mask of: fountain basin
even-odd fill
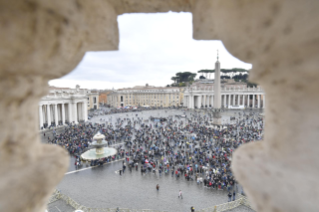
[[[102,148],[94,148],[87,151],[82,154],[81,157],[84,160],[90,161],[93,160],[104,158],[115,155],[117,152],[118,151],[114,148],[104,147]]]

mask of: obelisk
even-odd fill
[[[218,49],[217,51],[217,60],[215,64],[215,70],[214,89],[214,94],[213,113],[213,119],[214,117],[213,123],[217,125],[221,125],[221,112],[220,114],[221,106],[221,91],[220,72],[220,64],[218,54]]]

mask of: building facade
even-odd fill
[[[108,94],[112,92],[113,91],[107,90],[109,91],[100,91],[99,94],[99,103],[102,105],[107,105],[108,103],[107,98]]]
[[[39,103],[39,128],[42,129],[52,126],[64,125],[64,124],[84,122],[88,120],[88,106],[88,96],[91,92],[85,89],[81,89],[77,85],[76,89],[64,88],[59,88],[51,87],[49,92],[46,96],[42,97]]]
[[[243,106],[247,108],[265,108],[265,94],[261,87],[257,86],[252,88],[248,87],[245,83],[237,83],[233,81],[229,80],[221,80],[221,108],[227,108],[230,106]],[[214,80],[200,80],[185,89],[184,98],[184,105],[188,108],[201,108],[212,107],[214,102]]]
[[[96,90],[91,90],[88,94],[87,100],[88,100],[87,106],[89,110],[92,109],[99,109],[99,92]]]
[[[147,86],[136,86],[132,88],[127,88],[121,89],[111,92],[108,96],[108,103],[113,107],[138,106],[162,107],[181,106],[183,103],[183,88],[175,87],[158,87],[146,85]]]

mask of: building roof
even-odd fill
[[[170,89],[180,89],[180,87],[164,87],[148,86],[135,86],[131,88],[124,88],[118,89],[118,91],[122,91],[137,90],[157,90],[162,89],[160,90],[165,89],[163,90]]]

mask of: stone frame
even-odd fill
[[[193,38],[199,40],[222,40],[226,48],[236,57],[254,65],[249,80],[259,83],[263,88],[267,96],[266,119],[264,141],[241,146],[235,153],[232,168],[238,181],[243,185],[248,196],[258,211],[319,211],[318,194],[319,155],[317,152],[319,132],[319,92],[318,73],[319,29],[318,22],[319,0],[269,0],[265,1],[245,0],[106,0],[87,1],[83,0],[58,1],[44,0],[12,1],[0,0],[0,62],[1,66],[0,131],[0,192],[0,200],[1,210],[10,212],[27,211],[44,211],[48,199],[54,188],[63,177],[68,165],[68,154],[61,148],[40,143],[35,114],[39,99],[48,92],[48,80],[62,76],[70,72],[81,60],[86,51],[118,50],[119,34],[117,24],[117,16],[125,13],[186,12],[193,12]]]

